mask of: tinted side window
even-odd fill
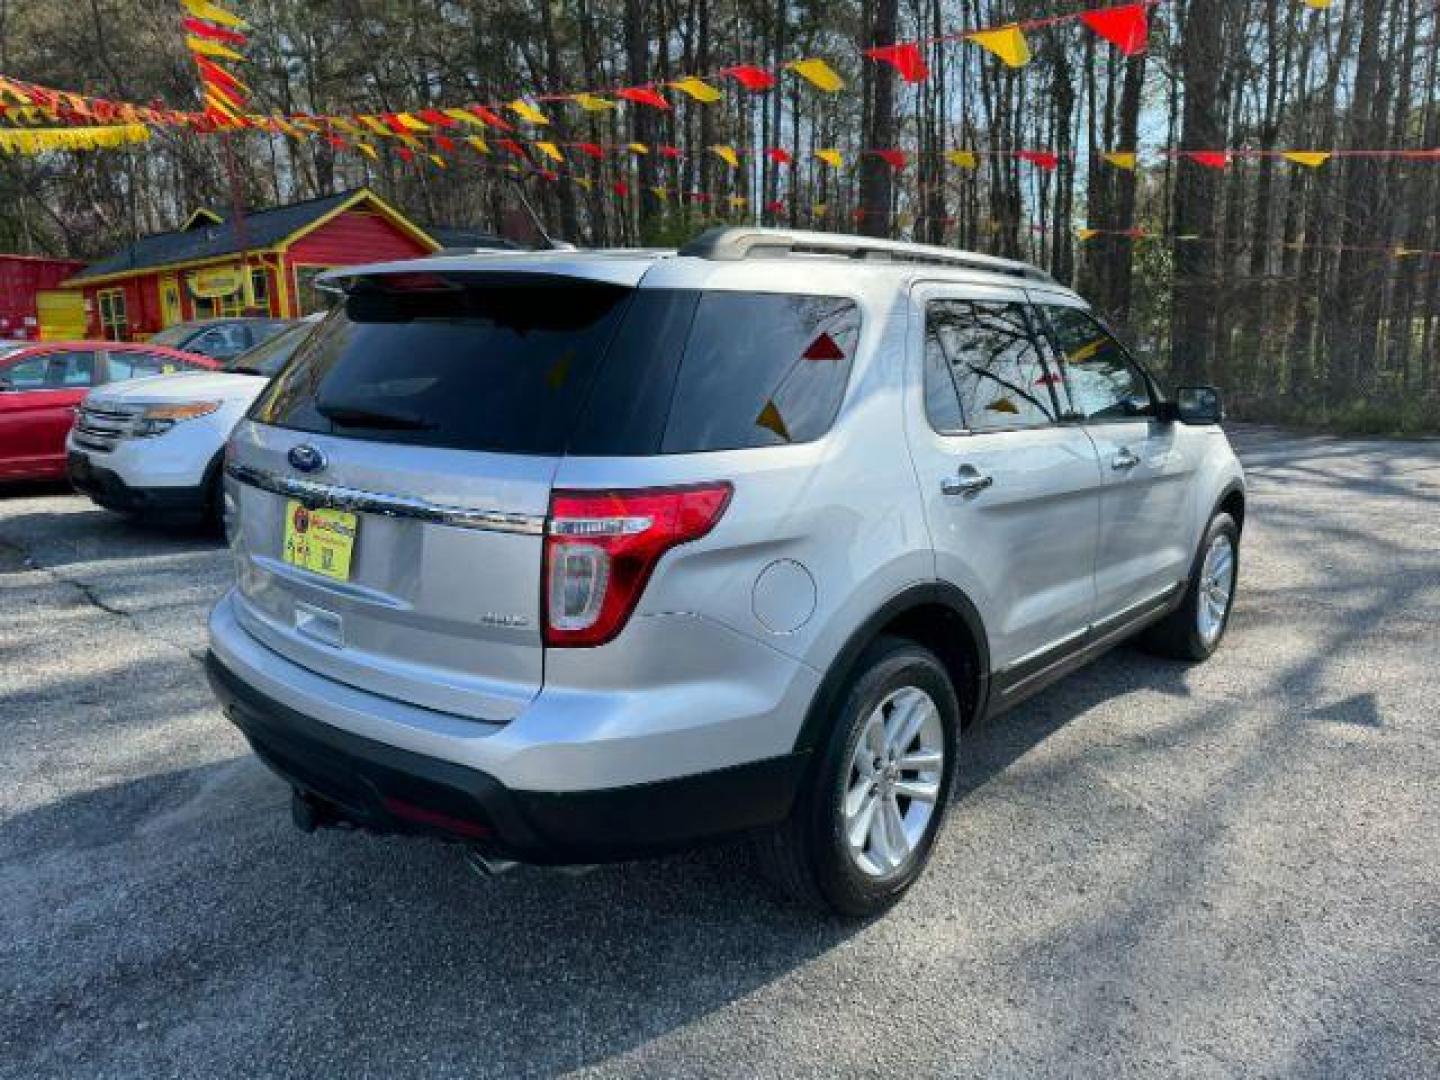
[[[1147,383],[1119,344],[1089,315],[1077,308],[1047,305],[1043,308],[1048,318],[1062,361],[1062,368],[1074,411],[1086,420],[1122,419],[1147,414],[1152,406]]]
[[[829,430],[842,402],[860,329],[859,312],[853,301],[831,297],[715,291],[703,294],[696,310],[662,442],[663,453],[685,453],[812,442]]]
[[[163,358],[156,354],[133,352],[109,352],[107,359],[108,380],[112,382],[148,377],[180,370],[181,366],[174,359]]]
[[[49,358],[48,354],[26,358],[0,370],[0,377],[15,391],[41,389],[45,387],[46,374]]]
[[[235,323],[216,326],[206,331],[189,344],[188,349],[217,359],[230,359],[251,346],[249,331],[241,324]]]
[[[49,354],[46,379],[49,387],[56,388],[80,388],[92,386],[95,380],[96,354],[88,352],[66,352]]]
[[[1025,304],[989,301],[940,300],[927,307],[927,346],[932,340],[939,355],[935,362],[947,364],[959,393],[961,413],[966,426],[973,431],[992,431],[1027,427],[1052,422],[1057,418],[1052,388],[1056,378],[1047,367],[1033,335]]]

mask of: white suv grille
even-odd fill
[[[102,403],[85,403],[78,411],[74,434],[75,444],[89,450],[107,453],[115,449],[118,443],[130,437],[134,420],[139,415],[140,409]]]

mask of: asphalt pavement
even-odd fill
[[[1249,429],[1236,435],[1252,484],[1237,611],[1224,649],[1208,664],[1189,668],[1122,648],[965,740],[961,788],[929,873],[897,909],[868,925],[833,922],[778,902],[754,879],[742,845],[574,876],[532,869],[484,880],[440,844],[292,829],[286,788],[262,768],[213,704],[202,673],[205,613],[231,579],[227,556],[212,537],[131,525],[55,488],[0,491],[0,1076],[232,1076],[797,1075],[1422,1077],[1440,1070],[1440,442],[1356,441]]]

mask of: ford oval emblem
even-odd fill
[[[288,453],[288,460],[293,467],[302,473],[314,473],[324,470],[327,466],[328,462],[324,453],[318,448],[308,444],[301,444],[291,448]]]

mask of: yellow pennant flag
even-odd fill
[[[1022,67],[1030,61],[1031,53],[1025,35],[1016,23],[995,29],[979,31],[966,35],[968,39],[995,55],[1012,68]]]
[[[843,80],[824,59],[813,58],[788,62],[785,66],[798,74],[813,85],[825,92],[836,92],[843,88],[845,84]]]
[[[1104,161],[1120,169],[1133,170],[1137,167],[1138,158],[1136,153],[1131,151],[1106,151],[1101,154]]]
[[[571,96],[585,111],[599,112],[617,109],[617,103],[590,93],[578,93]]]
[[[838,168],[843,166],[843,156],[840,150],[831,148],[821,149],[815,151],[815,157],[821,161],[833,167]]]
[[[572,178],[574,182],[585,190],[589,191],[593,188],[593,183],[589,178],[576,176]]]
[[[246,24],[241,19],[220,7],[205,0],[182,0],[183,7],[195,18],[231,28],[245,28]]]
[[[657,200],[664,201],[667,199],[669,192],[666,186],[651,186],[651,191]]]
[[[360,115],[356,119],[363,125],[376,134],[383,135],[387,135],[391,134],[390,129],[378,117],[367,115]]]
[[[1093,228],[1079,228],[1076,235],[1081,242],[1088,241],[1099,235],[1100,230]]]
[[[742,196],[731,196],[729,199],[729,204],[732,209],[743,210],[748,204],[747,199]]]
[[[552,160],[559,162],[564,162],[564,157],[556,144],[552,142],[535,142],[534,145],[537,150]]]
[[[712,146],[711,149],[714,154],[733,168],[739,168],[739,159],[735,150],[729,146]]]
[[[648,154],[649,150],[645,144],[637,142],[628,143],[628,149],[633,153],[640,155]]]
[[[1317,10],[1325,10],[1330,8],[1332,4],[1332,0],[1304,0],[1305,6]]]
[[[30,155],[59,150],[77,151],[95,149],[112,149],[147,141],[151,138],[150,129],[142,124],[90,127],[18,130],[0,130],[0,151]]]
[[[1006,397],[1002,397],[994,400],[987,406],[987,410],[1001,413],[1014,414],[1019,415],[1019,410],[1013,401]]]
[[[946,155],[947,160],[952,164],[963,168],[972,170],[978,168],[978,157],[972,150],[950,150]]]
[[[431,130],[427,124],[411,114],[407,113],[400,113],[395,115],[399,123],[410,131],[421,132],[427,132]]]
[[[218,42],[210,41],[190,34],[186,39],[186,47],[192,53],[214,58],[235,61],[243,61],[244,57],[239,53]]]
[[[539,125],[547,125],[551,122],[538,108],[523,99],[517,99],[507,105],[510,109],[527,122]]]
[[[465,141],[478,152],[484,154],[490,154],[490,149],[487,142],[483,139],[477,136],[469,136]]]
[[[438,167],[443,169],[448,167],[441,156],[434,154],[430,154],[428,159]]]
[[[466,125],[483,128],[488,126],[482,119],[467,110],[458,108],[448,108],[443,110],[443,115]]]
[[[299,139],[306,137],[303,133],[282,116],[267,117],[273,124],[275,129],[293,138]]]
[[[682,79],[669,83],[670,87],[680,90],[696,101],[703,103],[712,103],[723,99],[723,93],[700,78],[693,76],[688,76]]]
[[[1285,160],[1310,168],[1316,168],[1326,163],[1332,155],[1328,152],[1310,151],[1286,151],[1281,154]]]
[[[824,218],[828,213],[828,205],[823,203],[812,205],[812,215],[817,218]]]
[[[370,144],[363,142],[359,142],[355,144],[355,148],[373,160],[378,160],[378,154],[375,148]]]
[[[756,425],[769,430],[787,444],[793,440],[776,403],[771,399],[766,402],[761,411],[754,421]]]
[[[1394,258],[1405,258],[1422,254],[1421,250],[1417,249],[1412,249],[1401,246],[1394,249],[1393,254]]]

